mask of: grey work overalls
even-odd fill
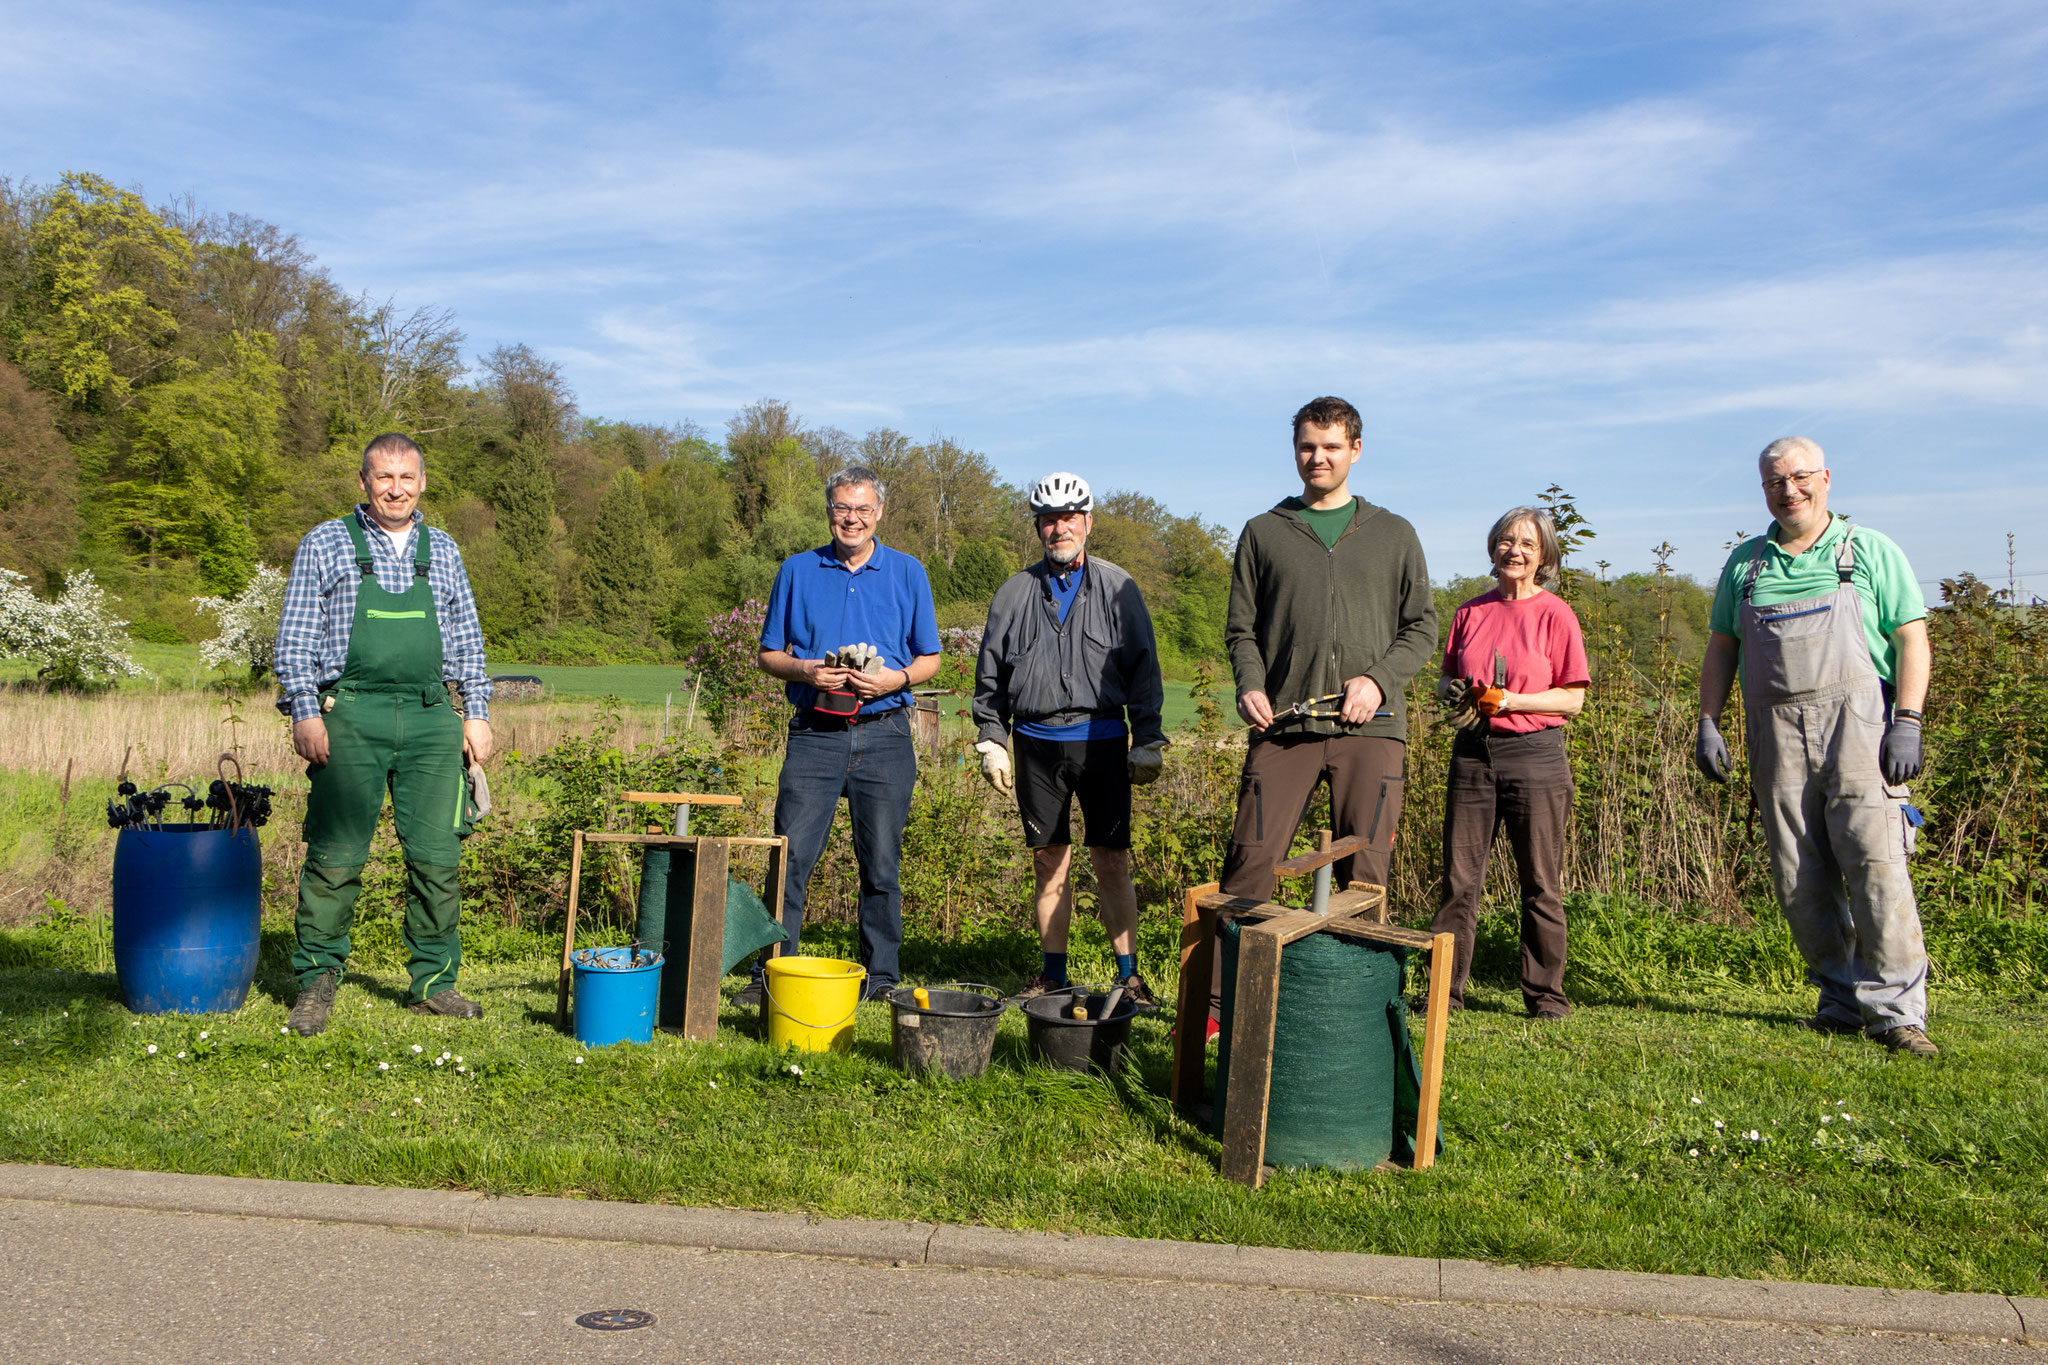
[[[1752,790],[1766,829],[1776,895],[1819,992],[1819,1016],[1875,1032],[1925,1022],[1928,961],[1907,864],[1906,788],[1887,788],[1880,773],[1879,751],[1886,724],[1886,700],[1866,642],[1862,599],[1852,582],[1855,557],[1851,527],[1837,550],[1838,587],[1831,593],[1760,607],[1750,601],[1768,545],[1761,543],[1751,561],[1739,601],[1743,694],[1751,754]]]

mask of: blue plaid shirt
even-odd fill
[[[342,518],[317,524],[300,542],[289,576],[275,648],[275,672],[283,694],[276,705],[295,722],[320,715],[318,690],[341,677],[349,645],[360,577],[355,551]],[[425,528],[432,537],[428,581],[436,606],[443,653],[442,677],[459,685],[469,719],[487,719],[492,686],[486,671],[485,643],[460,553],[452,538],[436,528]],[[398,551],[370,519],[363,504],[352,513],[363,528],[378,585],[393,594],[406,591],[414,579],[414,539],[409,534]],[[414,511],[415,528],[422,527],[420,512]]]

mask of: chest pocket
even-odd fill
[[[1832,647],[1837,603],[1810,603],[1756,609],[1748,668],[1756,670],[1755,681],[1770,694],[1780,696],[1810,692],[1828,682],[1836,667]]]

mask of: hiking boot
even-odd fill
[[[484,1015],[480,1005],[462,996],[450,987],[421,1000],[409,1003],[405,1008],[414,1013],[464,1019],[480,1019]]]
[[[736,993],[731,1002],[737,1008],[760,1008],[765,1004],[766,998],[765,982],[761,979],[752,979]]]
[[[1069,988],[1066,983],[1054,983],[1042,972],[1031,977],[1009,998],[1020,1003],[1051,993],[1063,992]]]
[[[328,970],[320,973],[299,990],[289,1014],[287,1027],[299,1036],[310,1037],[321,1033],[327,1026],[338,988],[340,976],[338,971]]]
[[[1147,984],[1138,973],[1134,972],[1115,983],[1124,989],[1125,998],[1133,1001],[1136,1012],[1143,1013],[1156,1013],[1159,1007]]]
[[[1875,1039],[1893,1052],[1903,1052],[1920,1056],[1933,1056],[1939,1054],[1939,1049],[1927,1036],[1921,1027],[1913,1025],[1901,1025],[1874,1035]]]
[[[1818,1015],[1800,1022],[1800,1027],[1819,1034],[1842,1036],[1860,1035],[1863,1031],[1862,1024],[1846,1022],[1823,1015]]]

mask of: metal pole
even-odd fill
[[[677,804],[675,820],[675,833],[677,837],[687,837],[689,832],[690,808],[688,802]]]
[[[669,734],[670,715],[673,697],[672,691],[665,695],[664,712],[664,719],[661,739],[665,742]]]
[[[1316,869],[1313,875],[1313,895],[1311,908],[1319,915],[1326,917],[1330,914],[1329,906],[1332,884],[1332,868],[1328,864]]]

